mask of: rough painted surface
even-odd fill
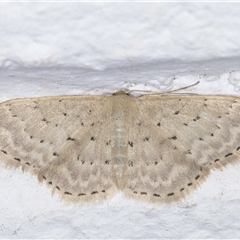
[[[233,3],[107,3],[35,3],[15,4],[2,3],[0,11],[0,26],[1,46],[0,65],[8,66],[11,61],[27,66],[46,66],[59,65],[83,67],[95,69],[102,69],[112,65],[119,60],[126,63],[139,61],[181,59],[192,61],[198,59],[209,59],[220,57],[239,56],[240,52],[239,47],[240,35],[239,20],[240,5]]]

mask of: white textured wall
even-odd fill
[[[240,3],[0,3],[0,82],[0,101],[18,97],[76,94],[100,94],[121,89],[147,89],[157,91],[165,91],[188,85],[200,80],[200,84],[184,91],[205,94],[222,94],[239,95],[240,65]],[[96,205],[73,205],[62,202],[55,196],[51,196],[50,191],[46,186],[38,184],[37,180],[29,174],[24,174],[19,170],[6,169],[0,165],[0,238],[32,238],[36,237],[57,238],[210,238],[239,238],[240,192],[240,165],[231,166],[221,172],[215,171],[201,187],[184,201],[170,206],[156,205],[128,200],[119,194],[102,204]]]
[[[1,3],[0,14],[0,34],[1,38],[0,49],[0,62],[3,67],[7,60],[15,61],[25,66],[49,66],[58,64],[92,68],[105,67],[115,61],[131,61],[139,60],[148,61],[152,59],[183,59],[187,60],[206,59],[220,57],[239,56],[240,28],[239,3],[108,3]]]

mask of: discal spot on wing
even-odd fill
[[[137,98],[131,97],[124,93],[117,93],[110,97],[96,96],[85,96],[53,97],[11,100],[0,104],[0,160],[8,166],[15,167],[21,167],[24,171],[28,171],[37,176],[40,182],[43,182],[51,188],[53,192],[59,194],[64,200],[77,202],[94,200],[98,201],[106,198],[118,191],[123,191],[126,196],[153,202],[170,202],[183,199],[204,181],[212,169],[221,168],[238,160],[240,151],[240,99],[231,97],[197,96],[170,96],[150,95]]]

